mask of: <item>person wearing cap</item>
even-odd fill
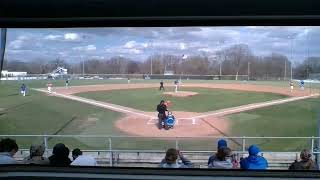
[[[318,170],[318,166],[316,162],[313,160],[312,159],[312,154],[309,150],[305,149],[301,151],[300,156],[301,161],[297,161],[297,160],[290,165],[289,170]]]
[[[224,159],[226,156],[230,156],[230,162],[231,160],[232,166],[232,168],[236,168],[238,167],[238,163],[234,156],[234,155],[231,154],[231,149],[228,148],[227,141],[223,139],[220,139],[217,143],[217,150],[218,153],[213,153],[209,158],[208,161],[208,166],[209,168],[213,168],[217,166],[213,165],[216,164],[217,161],[221,161],[219,159],[223,159],[222,156],[225,156]],[[219,149],[220,151],[219,157],[218,159],[217,155],[219,153]],[[230,149],[230,153],[228,152]]]
[[[30,148],[30,155],[23,160],[23,163],[26,164],[31,164],[46,165],[50,164],[49,160],[47,158],[43,157],[43,155],[45,151],[45,147],[42,143],[41,145],[36,144],[32,144]]]
[[[217,152],[220,148],[225,147],[229,147],[227,145],[227,141],[223,139],[220,139],[217,144]],[[212,163],[216,156],[216,153],[214,153],[209,157],[208,162],[208,166]]]
[[[258,146],[254,145],[251,145],[248,150],[249,156],[245,158],[240,161],[240,167],[241,169],[254,170],[263,170],[268,168],[268,164],[267,160],[263,157],[258,154],[261,152]]]
[[[77,148],[72,151],[72,156],[74,161],[71,164],[71,166],[96,166],[97,164],[97,163],[94,157],[86,155],[83,155],[83,152],[78,148]]]
[[[167,108],[166,104],[165,106],[165,102],[166,101],[162,100],[161,99],[160,104],[157,105],[157,109],[156,109],[158,112],[159,125],[159,129],[162,129],[165,125],[164,123],[166,122],[164,121],[166,118],[166,111],[168,111]]]

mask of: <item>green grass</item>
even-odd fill
[[[0,85],[0,134],[65,134],[121,134],[112,125],[117,118],[121,116],[119,113],[81,103],[64,99],[46,95],[42,93],[34,91],[30,91],[26,97],[23,97],[18,94],[18,86],[6,86]],[[24,145],[29,144],[32,139],[20,138],[21,140],[20,144]],[[70,122],[66,128],[61,129],[67,122]],[[88,124],[88,119],[91,120]],[[39,139],[33,139],[37,141]]]
[[[127,135],[114,128],[114,122],[122,115],[115,112],[85,104],[78,102],[50,96],[31,90],[26,98],[19,95],[19,87],[23,81],[2,81],[0,84],[0,134],[53,134],[60,130],[58,134],[82,134],[115,135]],[[241,136],[316,136],[316,110],[320,108],[320,99],[309,99],[270,107],[233,115],[229,117],[232,126],[230,135]],[[174,102],[173,110],[189,110],[186,108],[191,108],[196,110],[203,109],[211,110],[232,105],[238,105],[244,100],[252,102],[255,101],[270,100],[274,98],[281,98],[277,95],[269,94],[252,95],[251,93],[239,94],[230,91],[214,92],[210,89],[192,88],[187,90],[201,91],[200,94],[206,94],[206,98],[185,101],[179,99],[169,99]],[[155,140],[151,139],[137,138],[133,139],[121,138],[113,138],[113,149],[151,149],[155,150],[164,149],[175,146],[175,142],[171,140],[159,139]],[[50,147],[59,142],[65,142],[70,148],[79,147],[83,149],[108,149],[108,139],[102,138],[52,138],[49,142]],[[247,144],[256,143],[262,146],[263,150],[299,150],[304,147],[308,147],[310,143],[303,140],[283,140],[261,141],[248,140]],[[146,92],[136,94],[132,89],[129,94],[121,94],[132,96],[137,99],[142,98],[135,104],[141,104],[146,107],[146,110],[153,111],[161,96],[153,93],[160,93],[156,90],[146,89]],[[214,149],[216,145],[214,139],[207,139],[203,140],[195,139],[181,140],[179,144],[182,150],[210,150]],[[70,85],[109,84],[113,84],[126,83],[126,80],[73,80]],[[27,148],[32,142],[41,142],[42,139],[36,138],[16,138],[20,148]],[[283,86],[287,86],[287,82],[253,81],[248,83],[262,85]],[[45,87],[47,81],[25,81],[29,88],[36,88]],[[210,81],[190,80],[183,83],[245,83],[240,81]],[[134,83],[159,83],[159,80],[130,80]],[[54,80],[55,86],[64,86],[64,80]],[[150,100],[146,100],[144,96],[152,96]],[[227,94],[231,99],[222,98]],[[109,93],[101,92],[103,96]],[[172,81],[166,81],[166,83],[172,83]],[[70,122],[66,127],[63,126]]]
[[[241,91],[231,90],[215,89],[197,88],[181,88],[185,91],[189,91],[198,92],[199,94],[195,96],[189,97],[177,97],[165,96],[162,91],[157,90],[157,88],[152,89],[149,88],[145,89],[118,90],[108,91],[103,91],[80,93],[76,95],[96,100],[110,102],[116,104],[130,107],[138,109],[145,111],[155,111],[155,108],[161,99],[170,100],[173,104],[170,110],[177,111],[200,112],[205,112],[215,110],[242,105],[259,102],[268,101],[285,97],[285,96],[276,94],[268,93],[262,93]],[[168,91],[173,91],[173,89],[168,89]]]
[[[236,114],[228,116],[232,126],[230,131],[232,136],[271,136],[290,136],[294,137],[305,136],[317,136],[317,113],[319,113],[320,105],[320,98],[315,99],[310,99],[287,103],[285,104],[272,106],[264,108]],[[301,139],[299,140],[284,139],[280,140],[249,140],[248,144],[253,143],[260,144],[264,150],[284,150],[288,151],[299,150],[303,148],[310,148],[310,141]]]

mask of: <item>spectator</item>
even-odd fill
[[[57,166],[69,166],[71,164],[71,160],[68,158],[70,150],[64,145],[65,144],[59,143],[55,145],[53,149],[53,155],[49,157],[50,165]]]
[[[258,154],[261,152],[258,146],[254,145],[251,145],[248,150],[249,154],[249,156],[248,157],[243,159],[240,161],[240,165],[241,169],[247,169],[251,170],[255,169],[259,169],[264,170],[262,169],[267,169],[268,165],[267,160],[263,157]]]
[[[77,148],[72,151],[73,160],[75,160],[70,164],[73,166],[96,166],[97,164],[97,163],[94,157],[89,156],[85,155],[81,155],[83,154],[81,150]]]
[[[18,145],[17,145],[15,140],[8,138],[4,138],[6,139],[1,139],[0,144],[0,164],[17,164],[17,162],[13,157],[18,150]]]
[[[43,157],[44,151],[45,153],[45,148],[43,144],[41,145],[32,144],[30,148],[30,156],[25,158],[23,161],[26,164],[33,164],[46,165],[50,164],[49,160],[47,158]]]
[[[224,147],[228,147],[227,144],[226,140],[222,139],[220,139],[217,144],[217,152],[220,148]],[[209,157],[208,162],[208,167],[210,163],[211,164],[215,158],[216,154],[215,152],[214,154]]]
[[[167,150],[165,158],[161,161],[160,167],[165,168],[188,168],[192,167],[192,163],[186,158],[185,158],[181,152],[173,148],[171,148]],[[179,163],[178,161],[178,158],[179,156],[182,162],[183,163]]]
[[[289,168],[289,170],[318,170],[318,166],[315,161],[312,160],[312,155],[310,151],[306,149],[305,149],[301,151],[300,156],[301,161],[296,161],[291,164]]]
[[[232,152],[230,148],[226,147],[223,147],[219,148],[217,153],[208,166],[209,168],[224,169],[229,169],[236,168],[237,166],[236,162],[232,157]]]
[[[79,156],[83,154],[81,150],[78,148],[77,148],[73,150],[72,153],[73,160],[74,160]]]

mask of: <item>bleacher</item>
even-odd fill
[[[165,156],[165,151],[154,151],[150,152],[146,151],[117,151],[115,150],[110,153],[109,151],[105,150],[96,151],[94,150],[87,151],[83,150],[84,154],[90,155],[96,158],[98,166],[103,166],[126,167],[158,167],[161,161]],[[281,169],[283,170],[288,169],[289,165],[296,160],[299,156],[300,152],[263,152],[262,154],[268,161],[269,165],[269,169]],[[187,158],[192,162],[195,168],[207,168],[207,163],[208,159],[212,152],[206,151],[182,151]],[[16,159],[20,161],[29,155],[29,150],[20,150],[15,156]],[[245,157],[249,155],[246,153],[236,151],[235,153],[238,160],[239,161],[241,157]],[[47,150],[47,156],[51,156],[51,150]],[[70,155],[70,159],[72,159],[71,154]]]

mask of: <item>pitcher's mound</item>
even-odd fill
[[[179,91],[177,92],[164,92],[163,94],[175,97],[186,97],[193,96],[198,94],[197,92],[185,91]]]

